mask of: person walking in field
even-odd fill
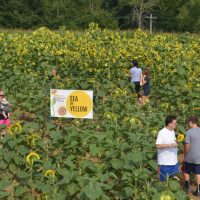
[[[52,68],[51,71],[51,72],[47,77],[47,81],[46,81],[48,86],[47,89],[48,87],[48,92],[49,94],[49,90],[51,87],[55,87],[55,81],[58,77],[56,68]]]
[[[190,175],[191,173],[195,174],[197,187],[195,192],[193,192],[194,195],[200,197],[200,129],[198,126],[198,118],[194,116],[188,118],[188,125],[190,129],[187,131],[186,136],[184,147],[185,152],[184,159],[183,168],[184,188],[187,193],[188,193],[191,191],[190,186]]]
[[[149,69],[145,69],[143,74],[142,77],[140,85],[142,85],[143,89],[143,95],[141,99],[141,104],[144,105],[146,101],[147,101],[150,94],[150,80],[149,73]]]
[[[6,126],[7,128],[9,127],[11,122],[10,121],[10,114],[9,112],[10,102],[8,102],[4,94],[3,90],[0,90],[0,124],[2,124]]]
[[[174,129],[175,129],[177,124],[175,116],[167,116],[165,120],[165,127],[159,131],[156,142],[157,154],[157,159],[159,167],[160,175],[160,181],[163,182],[168,178],[171,177],[177,178],[175,174],[179,173],[179,167],[177,155],[178,148],[177,150],[178,145],[176,141],[175,133]]]
[[[142,69],[138,66],[138,62],[135,60],[133,60],[132,64],[132,68],[130,70],[131,83],[134,83],[135,87],[135,91],[137,94],[139,100],[140,97],[140,92],[139,94],[140,90],[140,83],[142,76]]]

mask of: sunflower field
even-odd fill
[[[155,142],[158,131],[164,126],[164,119],[167,114],[175,114],[178,119],[178,126],[176,132],[183,134],[178,137],[180,141],[186,130],[186,120],[189,115],[196,115],[200,118],[200,38],[196,35],[188,34],[160,34],[150,35],[140,30],[132,31],[115,31],[99,29],[97,24],[91,23],[89,29],[82,32],[76,32],[61,30],[56,32],[43,28],[27,33],[0,33],[0,75],[1,86],[12,105],[11,119],[12,123],[5,136],[0,139],[0,200],[70,200],[74,199],[89,200],[146,200],[150,199],[163,200],[188,199],[177,180],[170,180],[163,184],[158,181],[157,174],[156,153]],[[49,88],[94,90],[94,120],[50,118],[49,93]],[[151,94],[149,102],[143,107],[138,106],[136,95],[132,91],[133,85],[130,85],[129,72],[133,58],[138,60],[142,69],[149,67],[151,80]],[[52,68],[57,68],[57,75],[53,80],[49,81],[49,77]],[[179,147],[180,155],[182,152],[182,146],[181,141]]]

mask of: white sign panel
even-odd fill
[[[81,90],[68,90],[52,89],[50,90],[50,94],[51,104],[50,102],[51,110],[51,117],[57,117],[76,118],[85,118],[92,119],[93,117],[93,91]]]

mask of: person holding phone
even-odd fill
[[[170,177],[176,178],[177,180],[176,174],[180,173],[179,172],[179,167],[177,155],[178,151],[178,145],[176,141],[175,133],[174,129],[175,129],[177,124],[175,116],[167,116],[165,120],[165,127],[159,131],[156,142],[157,154],[157,158],[159,169],[160,181],[163,182]]]
[[[140,84],[142,75],[142,69],[138,66],[138,62],[135,60],[133,60],[132,63],[132,68],[130,70],[131,83],[134,83],[135,87],[135,91],[137,94],[139,100],[140,97],[140,86],[141,88]]]

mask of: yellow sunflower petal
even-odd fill
[[[53,170],[47,170],[45,173],[45,177],[55,177],[55,171]]]
[[[40,158],[40,157],[36,152],[32,152],[28,154],[26,158],[26,160],[29,164],[33,165],[33,164],[35,160],[39,160]]]
[[[16,135],[18,132],[20,134],[22,131],[22,127],[20,123],[18,122],[16,123],[11,125],[8,129],[8,133],[12,135]]]
[[[179,134],[177,138],[178,143],[179,142],[182,142],[183,141],[185,137],[184,134]]]

